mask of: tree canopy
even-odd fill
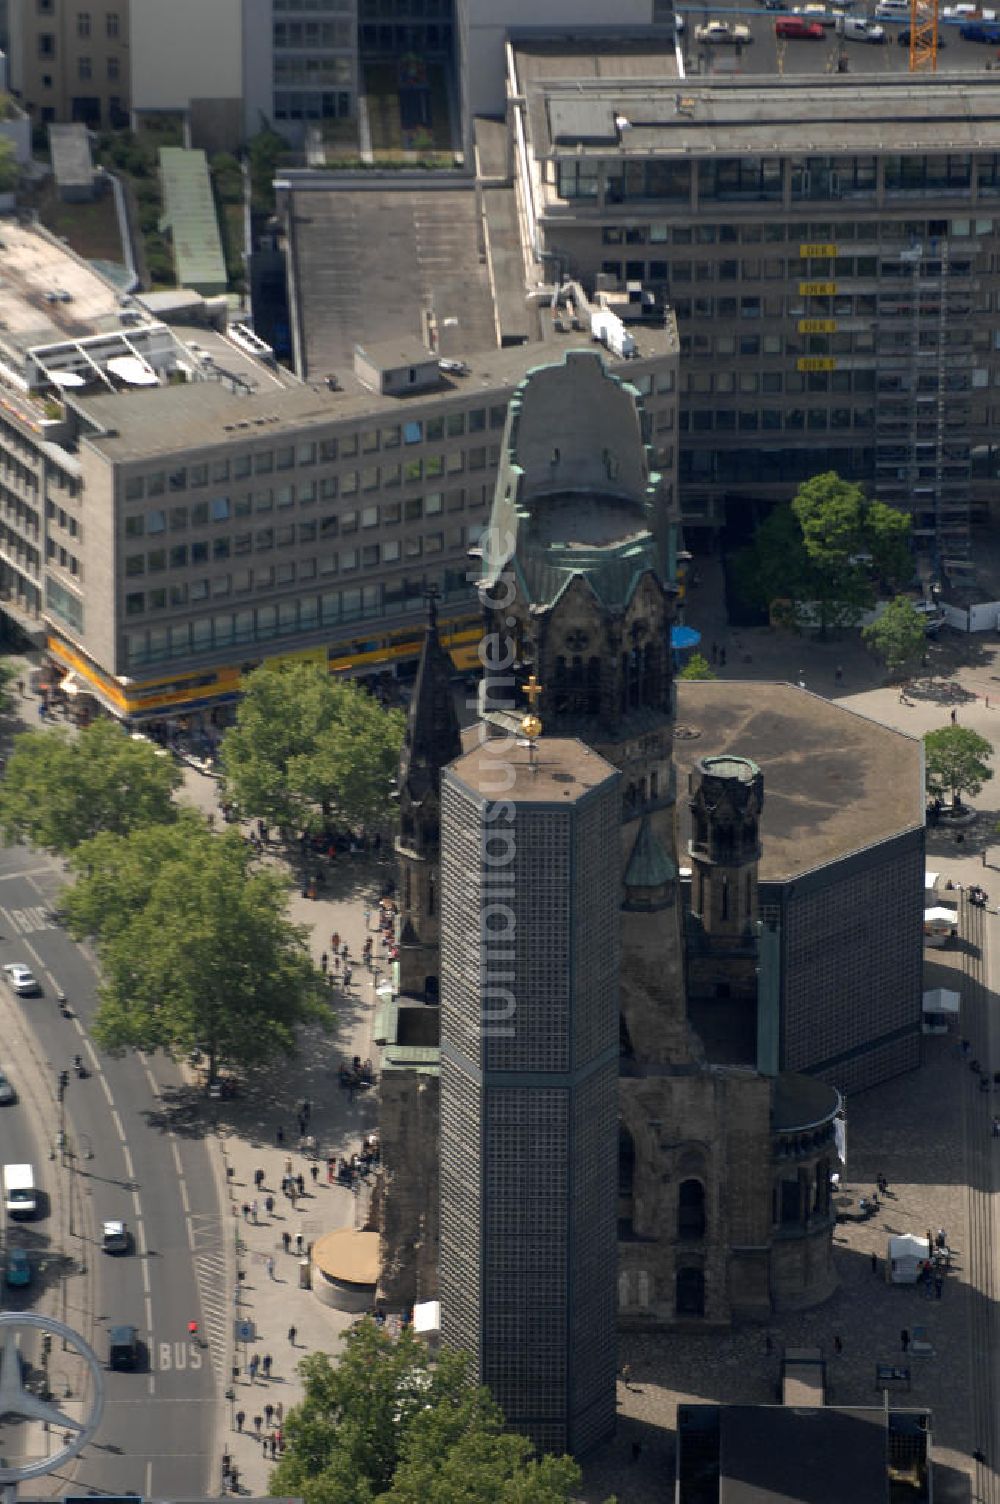
[[[883,659],[890,674],[898,673],[908,665],[916,662],[926,650],[926,621],[908,597],[896,596],[888,603],[877,618],[862,628],[862,637],[866,644]]]
[[[993,753],[993,747],[990,741],[971,729],[956,725],[949,725],[924,735],[926,780],[929,791],[938,795],[950,791],[954,804],[960,804],[962,793],[978,794],[984,783],[993,777],[993,771],[987,764]]]
[[[392,818],[391,781],[397,767],[405,722],[401,711],[384,708],[354,681],[332,679],[324,665],[308,663],[260,668],[249,677],[234,726],[223,736],[221,758],[225,795],[243,814],[287,827],[319,829],[334,817],[350,826],[384,824]]]
[[[302,1495],[308,1504],[366,1504],[377,1498],[404,1504],[565,1504],[579,1484],[580,1471],[570,1457],[533,1459],[531,1444],[523,1437],[503,1430],[503,1418],[487,1390],[469,1385],[467,1356],[445,1350],[432,1361],[424,1345],[408,1329],[395,1341],[367,1319],[347,1332],[339,1362],[321,1353],[310,1354],[299,1366],[305,1380],[305,1398],[284,1417],[286,1452],[271,1476],[271,1494]]]
[[[716,680],[718,676],[702,653],[693,653],[676,675],[677,679],[685,681],[693,681]]]
[[[750,547],[739,557],[736,574],[746,598],[767,610],[777,601],[788,601],[787,613],[793,625],[817,625],[821,631],[856,624],[864,610],[874,604],[877,582],[889,588],[905,582],[911,570],[909,543],[910,520],[904,512],[867,498],[859,485],[844,480],[834,472],[825,472],[802,484],[790,506],[776,508],[757,529]]]
[[[216,835],[197,812],[184,810],[175,824],[142,828],[125,837],[104,833],[74,850],[69,862],[77,878],[64,899],[69,926],[76,935],[95,938],[103,976],[93,1034],[103,1047],[114,1052],[130,1048],[186,1053],[198,1047],[207,1055],[211,1074],[221,1065],[254,1066],[294,1052],[296,1027],[305,1021],[329,1019],[322,982],[309,957],[305,930],[286,918],[287,887],[280,873],[260,866],[235,829]]]
[[[0,790],[0,825],[12,836],[63,855],[102,832],[123,836],[145,826],[172,822],[177,812],[171,796],[183,781],[179,770],[170,756],[161,756],[149,742],[132,740],[116,723],[100,718],[76,736],[63,729],[31,730],[16,737]]]

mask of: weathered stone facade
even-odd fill
[[[763,785],[759,771],[742,765],[730,789],[725,768],[711,773],[714,829],[692,858],[705,870],[704,901],[689,923],[677,869],[671,632],[675,601],[676,531],[673,509],[649,460],[638,396],[589,352],[574,352],[563,363],[531,373],[512,399],[491,527],[483,544],[484,671],[480,707],[486,736],[515,736],[528,676],[543,687],[539,709],[546,735],[578,736],[621,772],[622,802],[620,866],[622,885],[620,982],[619,1319],[634,1327],[766,1317],[776,1307],[824,1298],[831,1288],[832,1219],[828,1199],[792,1200],[777,1190],[775,1112],[781,1081],[756,1069],[756,1049],[725,1064],[710,1061],[690,1014],[688,964],[698,991],[756,1010],[758,822]],[[421,1243],[421,1293],[428,1294],[429,1249],[412,1204],[407,1217],[385,1218],[383,1294],[405,1288],[406,1242]],[[813,1177],[825,1153],[839,1099],[833,1088],[818,1085],[821,1152],[811,1138],[795,1149]],[[401,839],[401,877],[410,875],[407,933],[428,935],[409,844]],[[387,1174],[393,1176],[392,1132],[385,1125],[382,1145]],[[407,1110],[394,1083],[392,1113],[400,1127]],[[708,823],[707,793],[694,795]]]

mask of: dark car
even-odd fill
[[[975,42],[993,45],[1000,44],[1000,23],[980,21],[972,21],[960,26],[960,35],[963,39]]]
[[[109,1369],[123,1371],[134,1371],[138,1365],[139,1349],[137,1328],[132,1325],[125,1324],[109,1327]]]

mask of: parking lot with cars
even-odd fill
[[[687,77],[745,73],[793,77],[815,73],[880,74],[909,71],[909,0],[840,0],[829,5],[810,0],[745,0],[735,4],[675,6],[680,46]],[[960,5],[943,7],[939,20],[938,71],[979,71],[1000,67],[1000,12]]]

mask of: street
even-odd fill
[[[50,1482],[54,1492],[89,1490],[114,1494],[194,1496],[215,1491],[211,1463],[230,1312],[226,1296],[224,1235],[209,1152],[198,1117],[190,1115],[180,1074],[170,1061],[130,1055],[115,1060],[98,1054],[85,1033],[95,1007],[97,976],[89,957],[50,916],[64,879],[59,866],[36,853],[15,846],[0,853],[0,963],[25,962],[42,982],[44,996],[17,998],[5,984],[0,1006],[5,1044],[0,1063],[18,1091],[19,1102],[2,1109],[3,1162],[30,1160],[44,1195],[40,1219],[7,1227],[4,1234],[58,1271],[57,1281],[38,1278],[29,1290],[5,1291],[5,1307],[40,1309],[67,1321],[107,1360],[109,1325],[133,1324],[143,1345],[137,1372],[106,1372],[107,1404],[99,1439]],[[130,1253],[112,1257],[101,1252],[101,1223],[108,1218],[125,1220],[133,1237]],[[62,1121],[57,1102],[58,1076],[70,1072]],[[70,1017],[63,1017],[55,999],[59,987],[66,993]],[[75,1055],[82,1055],[88,1075],[80,1080],[72,1066]],[[194,1341],[187,1334],[190,1321],[199,1323]]]

